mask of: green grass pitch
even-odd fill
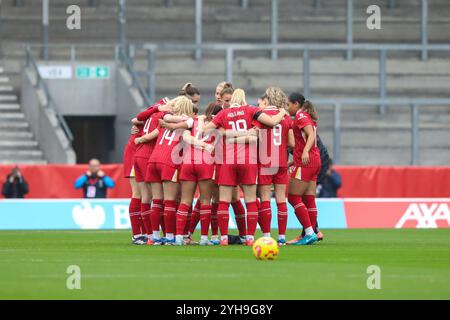
[[[325,241],[316,245],[307,247],[289,246],[280,248],[280,255],[276,261],[258,261],[252,256],[251,248],[242,246],[216,247],[189,246],[185,247],[152,247],[131,245],[129,231],[0,231],[0,299],[213,299],[427,299],[450,299],[450,229],[428,230],[354,230],[324,230]],[[81,270],[81,290],[67,290],[66,285],[68,275],[66,271],[69,265],[78,265]],[[381,269],[381,290],[371,290],[367,289],[367,269],[369,265],[378,265]],[[294,231],[289,231],[288,238],[295,236]]]

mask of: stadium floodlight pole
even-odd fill
[[[119,40],[120,45],[121,43],[121,48],[122,54],[126,55],[127,54],[126,45],[126,12],[125,14],[126,6],[126,0],[119,0],[118,24]]]
[[[225,75],[226,81],[232,83],[233,81],[233,63],[234,49],[230,47],[229,46],[226,50],[226,56],[225,71]]]
[[[417,104],[412,104],[411,107],[411,165],[418,165],[419,145],[419,108]]]
[[[337,164],[339,164],[341,160],[340,154],[341,152],[341,105],[340,103],[336,103],[335,105],[334,103],[334,125],[333,146],[333,162]]]
[[[390,10],[391,9],[395,8],[397,4],[396,1],[397,0],[388,0],[387,6]]]
[[[386,50],[380,50],[379,57],[379,95],[380,99],[385,99],[386,97]],[[379,113],[381,114],[385,114],[386,105],[380,103],[379,108]]]
[[[347,0],[347,24],[346,28],[347,40],[348,50],[347,48],[346,59],[348,60],[352,59],[353,53],[352,49],[353,43],[353,0]]]
[[[201,59],[202,55],[202,51],[201,47],[202,43],[202,14],[203,0],[196,0],[195,3],[195,42],[196,46],[195,55],[195,59],[197,60]]]
[[[271,5],[271,42],[274,47],[278,44],[278,0],[272,0]],[[272,60],[276,60],[278,57],[278,50],[274,48],[273,48],[271,52],[271,56]]]
[[[41,52],[43,60],[48,60],[48,44],[49,36],[48,32],[49,24],[49,0],[42,0],[42,54]]]
[[[241,3],[241,7],[245,9],[247,9],[249,4],[249,0],[241,0],[240,3]]]
[[[152,104],[155,103],[156,89],[156,49],[154,48],[150,48],[147,53],[148,55],[147,60],[148,58],[148,95]]]
[[[309,52],[306,48],[303,52],[303,94],[307,99],[309,96],[309,89],[310,71],[310,65]]]
[[[428,58],[428,53],[427,49],[428,41],[428,0],[422,0],[421,29],[421,36],[423,49],[422,50],[422,60],[427,60]]]

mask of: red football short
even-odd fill
[[[214,178],[214,183],[217,184],[218,184],[220,174],[221,164],[215,164],[215,170],[213,180]]]
[[[123,170],[124,178],[128,178],[135,177],[134,166],[134,151],[135,149],[129,144],[127,144],[124,151],[123,158]]]
[[[135,157],[134,162],[134,166],[135,176],[136,182],[145,182],[145,178],[147,169],[147,165],[148,159],[146,158],[139,157]]]
[[[290,174],[291,178],[296,179],[307,182],[312,181],[316,181],[317,183],[317,178],[320,171],[321,167],[300,167],[292,166],[290,169]]]
[[[231,186],[246,185],[253,185],[257,184],[258,180],[258,164],[222,164],[218,176],[217,185]]]
[[[261,185],[283,184],[288,184],[289,180],[288,168],[274,168],[260,167],[259,170],[258,184]]]
[[[184,181],[189,181],[196,182],[204,180],[208,180],[213,179],[214,175],[214,171],[215,169],[214,165],[206,164],[183,164],[180,170],[179,180]]]
[[[151,183],[160,183],[164,181],[178,182],[178,168],[161,163],[150,162],[152,163],[148,163],[145,181]]]

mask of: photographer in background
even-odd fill
[[[23,177],[18,166],[16,166],[7,177],[2,189],[2,193],[5,198],[24,198],[24,195],[29,192],[28,184]]]
[[[89,167],[87,172],[76,180],[74,185],[76,189],[83,188],[83,192],[84,198],[107,198],[107,188],[114,188],[115,184],[113,180],[108,176],[106,176],[100,167],[100,161],[97,159],[91,159],[89,162]]]
[[[342,185],[342,179],[340,174],[334,170],[332,162],[330,158],[330,163],[325,176],[323,180],[319,184],[317,188],[318,192],[318,198],[333,198],[337,197],[338,190]]]

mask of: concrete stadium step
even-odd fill
[[[43,156],[43,152],[39,150],[0,150],[0,160],[3,161],[15,161],[26,160],[31,161],[40,160],[44,160]]]
[[[10,122],[19,121],[23,121],[25,120],[25,116],[24,113],[20,112],[4,112],[0,113],[0,122],[3,121],[12,121]]]
[[[13,91],[13,86],[9,85],[0,85],[0,93],[10,92]]]
[[[19,111],[21,109],[19,104],[1,103],[0,104],[0,111],[2,112]]]
[[[21,159],[17,160],[11,159],[13,160],[1,159],[0,157],[0,164],[5,165],[12,165],[16,164],[20,165],[23,164],[42,165],[48,164],[48,161],[44,160],[25,160]]]
[[[9,130],[13,131],[28,130],[29,128],[29,123],[24,121],[18,122],[4,122],[0,121],[0,130]]]
[[[38,147],[38,142],[33,140],[4,140],[0,139],[0,149],[3,150],[36,150]]]
[[[28,131],[16,131],[4,130],[0,130],[0,141],[10,141],[21,140],[19,141],[28,140],[32,140],[34,137],[33,133],[32,133]]]
[[[13,102],[17,101],[17,96],[15,95],[7,94],[9,95],[4,94],[0,94],[0,103],[3,102]]]
[[[0,83],[8,83],[9,82],[9,78],[8,77],[0,76]]]

